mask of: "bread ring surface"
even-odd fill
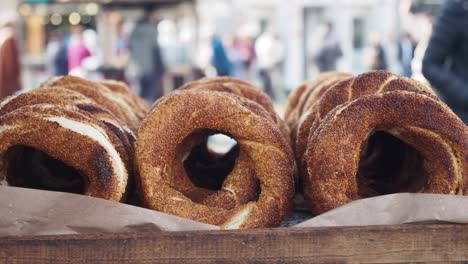
[[[44,94],[58,97],[64,100],[69,103],[74,104],[86,103],[87,104],[97,104],[97,102],[91,98],[84,95],[76,91],[75,91],[61,87],[49,87],[46,89],[34,89],[27,93],[30,94],[30,93],[39,94]]]
[[[307,87],[306,88],[302,96],[300,97],[296,107],[291,114],[289,124],[290,126],[292,146],[295,151],[298,158],[302,155],[301,152],[296,150],[296,145],[303,142],[297,142],[305,139],[299,134],[303,120],[308,114],[314,106],[318,103],[325,92],[336,84],[346,79],[348,79],[353,76],[347,73],[335,72],[330,72],[319,75],[317,80],[308,81],[303,84]]]
[[[38,104],[19,108],[0,117],[0,151],[3,155],[0,171],[3,177],[17,185],[23,186],[18,181],[17,174],[11,172],[14,160],[20,157],[25,148],[31,148],[41,151],[53,159],[60,161],[76,170],[82,180],[81,189],[75,191],[83,194],[121,202],[124,199],[127,185],[128,173],[125,163],[115,145],[120,141],[113,141],[111,136],[106,133],[106,128],[89,116],[54,105]]]
[[[273,103],[271,99],[264,91],[250,83],[236,78],[228,77],[215,77],[211,78],[205,78],[192,82],[187,83],[180,88],[181,90],[186,89],[197,89],[213,91],[224,92],[237,95],[255,102],[262,106],[270,114],[280,130],[286,137],[289,142],[289,129],[287,125],[275,111]]]
[[[284,137],[270,119],[261,116],[240,103],[237,97],[224,93],[210,91],[182,90],[175,92],[156,103],[139,130],[136,148],[136,168],[140,175],[140,184],[143,201],[150,208],[203,222],[217,225],[227,228],[245,228],[277,226],[284,217],[291,206],[294,193],[294,161],[291,149]],[[226,134],[235,139],[240,147],[240,156],[250,159],[252,163],[254,174],[249,176],[258,179],[261,191],[257,198],[248,202],[230,209],[214,206],[214,202],[197,203],[185,195],[174,183],[173,165],[176,160],[178,146],[188,137],[195,132],[206,129]],[[176,122],[172,120],[184,120],[184,122]],[[236,179],[230,175],[226,179]]]
[[[309,140],[305,157],[307,165],[308,174],[304,179],[304,191],[306,199],[313,213],[319,214],[354,200],[380,194],[368,192],[372,187],[359,174],[364,172],[358,171],[363,152],[371,135],[379,131],[387,133],[416,149],[424,157],[421,167],[427,177],[418,190],[412,191],[447,194],[467,194],[468,156],[466,152],[468,148],[468,130],[461,120],[445,105],[431,95],[416,92],[398,91],[381,93],[363,96],[356,100],[340,105],[327,114],[322,121],[320,126]]]
[[[261,89],[246,81],[241,80],[236,78],[228,77],[214,77],[212,78],[205,78],[185,84],[179,89],[187,89],[202,88],[206,90],[210,90],[215,91],[232,93],[254,101],[262,106],[270,113],[275,113],[273,103],[270,97]]]
[[[140,120],[134,111],[134,110],[125,100],[107,87],[98,83],[72,76],[61,76],[59,77],[51,78],[42,84],[38,89],[49,89],[55,87],[64,88],[78,92],[92,99],[98,104],[108,110],[118,118],[122,122],[130,127],[135,132],[139,126]]]
[[[208,205],[213,204],[226,209],[231,209],[236,206],[243,204],[258,194],[258,181],[253,177],[254,173],[251,160],[243,150],[238,154],[239,156],[235,162],[231,173],[225,178],[213,177],[213,179],[222,179],[221,189],[217,191],[208,190],[204,188],[197,187],[189,178],[185,172],[187,166],[181,166],[189,160],[186,153],[190,152],[190,157],[192,157],[191,149],[198,144],[197,148],[206,147],[207,140],[210,135],[216,134],[216,131],[205,130],[193,133],[188,137],[179,145],[172,172],[173,184],[185,195],[195,202]],[[229,96],[237,100],[241,105],[260,117],[275,123],[270,113],[260,105],[253,101],[229,92]],[[295,162],[294,169],[295,182],[298,181]],[[203,159],[203,153],[197,153],[198,160]],[[288,158],[292,161],[295,157],[288,152]],[[207,183],[214,183],[211,178]],[[216,164],[208,164],[212,166],[219,166]],[[204,92],[212,92],[209,90]],[[225,154],[230,156],[230,153]]]
[[[321,95],[325,92],[327,87],[330,86],[329,82],[339,81],[352,76],[348,73],[338,72],[332,71],[334,72],[325,72],[318,75],[315,79],[303,82],[300,86],[293,90],[293,91],[288,98],[288,100],[285,111],[285,121],[291,130],[296,127],[297,123],[301,116],[303,111],[304,106],[308,100],[313,100],[319,99]],[[322,88],[325,88],[323,91]]]
[[[50,104],[72,111],[77,111],[84,115],[89,115],[88,117],[101,121],[103,125],[105,125],[106,132],[110,135],[114,145],[118,148],[120,153],[122,153],[121,148],[120,150],[122,144],[125,149],[126,154],[122,154],[122,156],[127,166],[128,171],[132,171],[133,155],[134,155],[133,144],[136,139],[132,131],[127,127],[118,122],[116,117],[108,111],[96,104],[91,100],[82,99],[80,95],[76,97],[77,101],[67,101],[70,99],[69,92],[74,93],[73,91],[65,89],[67,95],[60,93],[56,93],[53,88],[49,89],[41,89],[40,93],[30,92],[21,94],[8,98],[0,103],[0,116],[16,110],[26,106],[30,106],[40,104]]]
[[[433,96],[433,91],[429,88],[414,81],[386,71],[373,71],[367,73],[361,74],[355,77],[344,80],[331,87],[324,93],[319,102],[304,113],[299,121],[295,139],[295,149],[299,167],[303,168],[305,166],[303,158],[309,139],[320,125],[323,118],[332,110],[336,107],[344,103],[357,99],[362,96],[384,92],[401,90],[426,93]],[[301,174],[304,172],[301,169]]]
[[[105,86],[118,95],[129,105],[131,106],[133,110],[136,114],[141,121],[146,115],[150,108],[150,107],[147,101],[138,96],[132,91],[130,89],[125,83],[119,81],[109,80],[105,80],[98,82]]]

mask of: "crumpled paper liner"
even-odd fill
[[[76,234],[109,233],[165,231],[218,230],[216,226],[209,225],[151,210],[133,206],[80,195],[20,188],[5,186],[0,186],[0,237],[11,236],[55,235]],[[437,221],[457,223],[468,223],[468,196],[461,196],[426,194],[394,194],[355,201],[305,221],[292,227],[348,226],[387,225],[431,221]]]
[[[296,225],[293,227],[345,226],[391,225],[399,224],[438,221],[436,222],[468,223],[468,196],[463,196],[431,194],[399,193],[358,200],[342,206]]]
[[[107,233],[139,232],[156,231],[179,231],[202,230],[215,230],[220,228],[205,224],[155,211],[129,205],[81,195],[57,192],[44,191],[5,186],[0,186],[0,236],[22,236],[76,234]]]

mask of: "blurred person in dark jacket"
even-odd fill
[[[423,73],[426,78],[434,87],[437,91],[439,95],[465,123],[468,123],[468,32],[467,28],[468,24],[468,0],[447,0],[443,5],[440,13],[434,24],[433,31],[423,61]]]
[[[130,36],[129,47],[132,61],[137,69],[140,86],[140,95],[151,103],[163,95],[162,78],[165,72],[165,66],[162,59],[161,50],[158,40],[158,33],[157,29],[158,17],[154,11],[147,7],[143,18],[138,22]]]
[[[401,37],[398,43],[398,58],[400,62],[402,69],[402,75],[406,77],[411,77],[412,75],[412,61],[413,59],[416,46],[410,34],[406,33],[401,36]]]
[[[371,65],[371,70],[387,70],[388,68],[385,49],[381,43],[376,43],[375,45],[374,43],[375,56],[372,64]]]
[[[68,47],[69,37],[65,37],[60,47],[54,58],[54,63],[56,72],[55,73],[56,76],[67,75],[68,73]]]
[[[212,38],[212,43],[211,41],[212,49],[212,63],[217,72],[218,77],[219,76],[228,76],[232,74],[232,70],[233,66],[231,62],[228,57],[226,50],[220,37],[216,35],[215,34]]]
[[[51,32],[49,41],[46,48],[48,74],[51,76],[59,76],[68,74],[68,60],[67,53],[68,47],[65,38],[64,33],[60,30],[55,30]]]
[[[333,24],[330,22],[325,22],[325,34],[322,40],[321,46],[315,58],[315,62],[320,72],[333,71],[337,69],[337,63],[338,59],[342,57],[343,53],[338,41],[334,28]]]
[[[13,94],[17,91],[21,89],[21,63],[20,65],[18,46],[15,36],[15,22],[14,18],[10,18],[5,15],[0,23],[0,100],[8,96]]]

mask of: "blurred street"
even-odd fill
[[[34,88],[50,76],[70,74],[93,79],[109,78],[125,81],[142,96],[151,102],[188,81],[207,76],[228,75],[251,81],[263,89],[277,102],[284,102],[289,92],[305,80],[314,78],[319,72],[333,70],[358,73],[374,69],[385,69],[422,80],[421,62],[431,31],[433,15],[437,13],[442,1],[416,0],[294,0],[289,1],[273,0],[153,0],[106,0],[96,1],[74,0],[2,0],[0,6],[2,23],[11,25],[19,54],[20,80],[19,88],[22,92]]]

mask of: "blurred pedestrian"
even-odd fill
[[[237,36],[230,36],[229,35],[228,40],[226,47],[228,58],[231,62],[232,66],[232,70],[231,75],[236,78],[242,79],[246,79],[246,75],[245,68],[241,59],[240,52],[236,49],[235,44]]]
[[[17,91],[21,89],[21,66],[19,56],[18,46],[15,35],[15,21],[13,18],[9,18],[5,15],[0,23],[0,99],[4,99],[3,98],[13,94]]]
[[[382,44],[383,43],[377,42],[379,43],[374,44],[375,56],[373,62],[371,66],[371,70],[386,70],[388,69],[388,65],[387,61],[386,54],[385,50]]]
[[[130,37],[129,46],[131,56],[131,60],[136,70],[140,86],[140,95],[151,103],[160,97],[164,95],[162,83],[162,78],[165,72],[165,66],[162,59],[161,50],[158,40],[158,35],[157,26],[159,18],[156,12],[147,7],[144,15],[140,21],[138,21]]]
[[[321,41],[321,44],[316,56],[315,56],[314,60],[320,72],[331,71],[336,70],[336,66],[338,59],[342,57],[343,55],[341,48],[338,42],[337,36],[336,36],[333,24],[330,22],[325,22],[325,33]]]
[[[70,30],[71,34],[70,41],[68,47],[67,53],[68,63],[68,72],[75,71],[80,71],[83,61],[87,57],[91,56],[91,52],[87,47],[84,41],[83,36],[83,27],[79,25],[77,26],[73,26]]]
[[[423,61],[423,73],[426,78],[436,89],[439,95],[465,123],[468,123],[468,38],[466,25],[468,25],[468,0],[446,0],[443,5],[440,13],[434,24],[432,34]]]
[[[233,66],[231,61],[229,59],[225,48],[220,37],[216,35],[214,35],[211,42],[212,48],[212,63],[214,67],[216,70],[218,76],[227,76],[232,75]]]
[[[255,43],[255,53],[257,58],[257,62],[259,69],[259,73],[262,80],[264,90],[273,100],[276,97],[273,89],[272,76],[273,73],[279,65],[280,65],[284,58],[284,50],[283,45],[280,38],[271,29],[263,32],[257,39]]]
[[[411,77],[412,75],[412,67],[411,69],[412,59],[413,59],[416,46],[409,33],[404,33],[406,34],[403,34],[399,41],[398,46],[398,58],[400,62],[402,69],[402,75],[406,77]]]
[[[46,50],[47,60],[47,68],[49,76],[53,76],[68,75],[68,68],[67,47],[63,32],[59,30],[55,30],[51,32],[49,40],[47,44]]]
[[[114,55],[117,56],[126,56],[128,52],[129,41],[126,33],[125,32],[125,24],[123,19],[121,19],[116,25],[116,42],[114,48]]]
[[[68,45],[70,41],[70,36],[68,35],[64,37],[63,42],[62,42],[60,47],[56,55],[55,54],[54,62],[56,71],[55,75],[58,76],[67,75],[68,73]]]
[[[240,77],[243,79],[249,79],[250,71],[252,63],[255,57],[255,51],[253,41],[250,37],[241,35],[235,37],[233,42],[233,46],[236,51],[237,54],[241,64],[241,72]]]
[[[379,36],[375,33],[371,33],[369,39],[370,37],[370,43],[365,54],[365,60],[367,65],[370,70],[386,70],[388,69],[388,65],[386,53],[384,46],[383,46]]]

